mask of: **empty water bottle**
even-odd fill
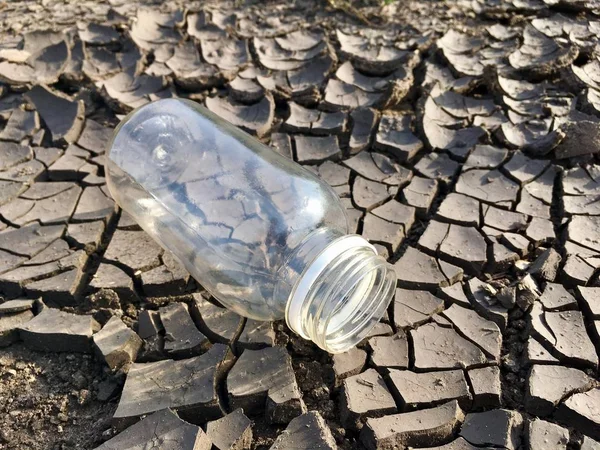
[[[285,319],[292,330],[330,353],[342,352],[356,345],[382,317],[395,291],[396,276],[393,269],[363,237],[350,234],[345,210],[334,191],[324,182],[304,168],[279,154],[196,103],[187,100],[165,99],[148,104],[130,113],[119,125],[109,146],[106,161],[107,182],[112,195],[121,208],[129,213],[146,232],[173,254],[204,288],[226,307],[245,317],[261,320]]]

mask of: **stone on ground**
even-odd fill
[[[366,351],[356,347],[354,347],[345,352],[332,355],[333,366],[336,382],[339,384],[346,378],[360,373],[365,365],[367,359],[367,355]],[[372,337],[370,341],[374,339]]]
[[[233,357],[230,350],[224,344],[214,344],[205,354],[191,358],[176,361],[167,360],[145,363],[133,363],[129,369],[119,404],[112,420],[117,426],[122,427],[137,421],[140,416],[171,407],[185,420],[200,423],[223,416],[219,392],[219,384],[223,376],[231,365]]]
[[[291,421],[287,427],[277,438],[269,450],[285,450],[289,449],[308,450],[318,449],[329,450],[335,450],[337,446],[329,428],[319,413],[315,411],[311,411],[295,418]]]
[[[464,420],[464,415],[456,400],[433,408],[387,416],[380,418],[368,418],[360,434],[360,441],[370,450],[384,450],[409,446],[421,447],[438,445],[447,442],[453,437],[455,432]]]
[[[460,436],[475,446],[487,446],[504,448],[508,450],[517,450],[521,442],[521,435],[523,419],[520,413],[504,409],[497,409],[484,412],[467,414],[460,432]]]
[[[569,442],[569,431],[566,429],[556,424],[539,419],[534,419],[527,422],[527,440],[530,449],[543,448],[550,448],[558,450],[566,450]]]
[[[177,442],[177,449],[184,450],[211,450],[211,438],[198,426],[183,421],[171,409],[163,409],[148,416],[95,449],[96,450],[135,450],[145,448],[174,448],[173,443]]]
[[[367,417],[379,417],[397,412],[396,404],[392,395],[388,389],[384,380],[375,369],[370,369],[360,374],[345,379],[343,383],[343,393],[340,400],[341,404],[341,420],[349,427],[355,427],[360,428],[359,424]]]
[[[0,347],[8,346],[19,339],[19,328],[26,324],[35,316],[31,310],[21,310],[23,311],[9,312],[0,312]]]
[[[405,332],[401,330],[393,336],[376,336],[369,339],[368,344],[371,351],[370,360],[372,365],[379,368],[385,367],[390,368],[409,368],[409,351],[407,338]],[[335,363],[334,368],[335,371]]]
[[[561,366],[539,365],[534,365],[530,371],[528,379],[528,386],[525,399],[526,410],[531,413],[540,416],[546,416],[551,414],[560,401],[570,394],[590,389],[593,385],[593,379],[581,370]]]
[[[252,422],[246,417],[241,409],[237,409],[223,418],[208,422],[206,425],[206,433],[211,441],[213,446],[220,450],[245,450],[250,448],[252,441]]]
[[[468,378],[473,391],[473,408],[490,407],[496,407],[500,406],[501,400],[501,391],[502,391],[499,366],[489,366],[485,367],[472,369],[467,372]]]
[[[463,370],[440,371],[423,373],[417,373],[406,370],[390,369],[388,379],[391,392],[399,405],[410,410],[430,407],[453,400],[457,400],[462,408],[470,408],[471,395]]]
[[[296,379],[291,363],[291,358],[285,349],[281,347],[270,347],[259,350],[244,350],[227,376],[226,386],[230,404],[233,408],[242,408],[246,413],[251,414],[264,410],[268,396],[274,395],[280,402],[281,398],[276,393],[291,386],[292,392],[298,392],[293,388],[297,386]]]
[[[160,318],[165,330],[165,351],[175,358],[184,358],[200,354],[210,346],[210,342],[207,337],[198,330],[191,317],[189,312],[188,307],[185,303],[176,302],[168,305],[160,309]]]
[[[444,328],[436,324],[430,323],[421,326],[415,330],[411,330],[410,333],[414,348],[415,368],[421,370],[464,368],[469,368],[479,366],[487,362],[487,358],[480,348],[462,337],[453,329]]]
[[[132,330],[125,325],[120,318],[113,316],[104,326],[100,331],[93,336],[93,341],[97,352],[100,356],[113,371],[127,366],[136,360],[137,355],[143,343],[140,337]]]
[[[600,388],[596,388],[582,393],[577,393],[566,399],[559,407],[556,414],[557,419],[568,426],[576,429],[586,435],[594,439],[600,439]]]
[[[52,308],[45,308],[36,316],[19,328],[20,335],[27,346],[35,350],[57,352],[82,352],[86,353],[92,351],[91,339],[93,334],[100,330],[100,326],[91,316],[71,314]]]
[[[243,323],[242,317],[227,308],[219,307],[211,303],[198,294],[194,294],[194,300],[191,305],[191,314],[194,321],[201,331],[205,335],[213,342],[229,343],[240,333]]]

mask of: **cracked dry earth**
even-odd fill
[[[600,59],[600,3],[592,0],[498,0],[399,1],[386,5],[319,1],[158,4],[112,0],[108,2],[42,0],[0,2],[0,294],[0,449],[344,449],[600,449],[600,386],[598,375],[600,340]],[[333,357],[291,334],[284,323],[263,323],[244,319],[224,309],[111,201],[102,167],[105,145],[122,114],[151,100],[176,96],[193,99],[320,175],[341,197],[353,230],[371,240],[395,266],[399,280],[395,299],[381,322],[357,349]]]

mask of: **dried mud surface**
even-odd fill
[[[474,0],[370,2],[323,1],[215,2],[41,1],[0,2],[0,449],[124,449],[128,448],[227,449],[474,449],[478,448],[591,450],[600,448],[600,280],[600,133],[600,4],[590,0]],[[124,113],[153,100],[172,97],[193,99],[319,175],[335,189],[346,209],[351,229],[369,239],[395,266],[399,280],[395,298],[383,320],[357,348],[334,357],[292,334],[284,323],[258,323],[225,310],[113,202],[105,184],[103,161],[106,143]]]

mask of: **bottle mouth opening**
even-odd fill
[[[340,238],[328,246],[308,267],[295,288],[286,309],[286,321],[291,329],[306,339],[312,340],[322,349],[331,353],[340,353],[348,350],[364,339],[384,314],[395,292],[396,276],[394,269],[385,259],[377,255],[376,249],[360,236],[353,235]]]
[[[381,260],[377,266],[364,274],[341,299],[335,309],[325,320],[325,324],[316,331],[321,338],[317,345],[331,353],[342,353],[354,347],[364,339],[384,315],[394,295],[396,283],[396,275],[393,269],[382,257],[376,257]]]

